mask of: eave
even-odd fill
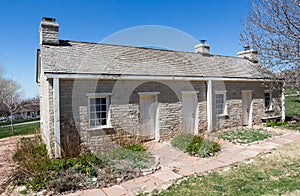
[[[48,78],[70,79],[86,79],[97,80],[101,79],[106,80],[137,80],[158,81],[162,80],[167,81],[209,81],[207,80],[216,81],[253,81],[251,82],[257,81],[255,82],[262,81],[272,81],[276,80],[279,82],[284,82],[284,78],[273,79],[275,78],[255,78],[235,77],[231,77],[209,76],[185,76],[175,75],[177,76],[169,75],[143,75],[121,74],[100,74],[82,73],[78,74],[68,73],[61,73],[45,72],[45,76]]]

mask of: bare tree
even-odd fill
[[[241,35],[241,40],[244,44],[249,46],[258,51],[259,59],[260,63],[278,73],[284,70],[288,70],[291,72],[284,72],[292,74],[295,71],[300,69],[299,59],[300,41],[300,0],[253,0],[247,17],[243,25],[244,29]]]
[[[3,104],[6,106],[9,111],[10,116],[11,128],[12,134],[14,133],[13,120],[13,116],[14,114],[18,109],[20,105],[21,101],[21,91],[20,93],[21,88],[20,84],[10,79],[11,80],[4,79],[0,79],[0,85],[1,89],[0,93],[1,97],[0,97]]]

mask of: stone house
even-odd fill
[[[265,84],[270,76],[257,62],[257,53],[251,50],[239,52],[237,57],[214,55],[210,54],[210,45],[202,43],[195,46],[195,52],[184,52],[125,46],[64,40],[60,40],[58,36],[59,26],[53,18],[43,18],[40,25],[40,47],[37,54],[37,82],[40,88],[41,124],[42,137],[47,146],[50,156],[60,157],[61,153],[68,150],[68,145],[80,144],[79,152],[84,147],[93,152],[97,152],[108,149],[114,145],[114,139],[120,137],[120,133],[137,136],[145,140],[154,140],[161,141],[168,140],[180,133],[207,133],[221,129],[239,126],[250,126],[261,123],[261,118],[271,116],[284,116],[284,93],[280,89],[267,88]]]
[[[39,100],[34,98],[32,99],[23,101],[20,105],[18,109],[15,113],[15,117],[16,116],[23,119],[39,118],[40,113]]]

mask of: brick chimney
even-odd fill
[[[195,45],[195,52],[198,53],[202,54],[204,56],[210,56],[210,45],[206,43],[206,40],[200,40],[200,44]]]
[[[244,49],[245,50],[237,53],[237,57],[242,58],[248,59],[250,61],[254,63],[258,63],[258,56],[257,51],[250,49],[250,47],[249,46],[245,46]]]
[[[54,22],[57,20],[54,18],[43,17],[41,22],[40,25],[40,44],[58,45],[59,44],[58,33],[59,27],[58,23]]]

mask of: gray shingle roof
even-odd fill
[[[203,56],[198,53],[173,51],[115,45],[92,43],[70,41],[60,40],[60,45],[42,45],[40,49],[41,53],[41,60],[44,72],[48,73],[93,74],[126,74],[130,75],[169,76],[185,76],[208,77],[222,77],[245,78],[263,78],[260,65],[251,62],[245,59],[233,57],[213,55],[207,56]]]

